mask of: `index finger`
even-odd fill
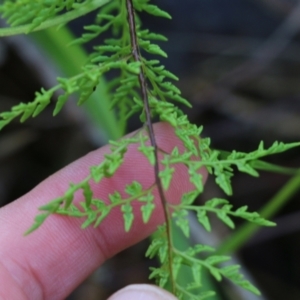
[[[83,220],[56,215],[49,217],[40,229],[27,236],[23,237],[24,231],[31,226],[38,207],[63,194],[70,182],[79,182],[88,175],[90,166],[98,164],[103,158],[104,154],[109,152],[109,148],[106,146],[85,156],[48,178],[23,197],[1,209],[0,216],[0,255],[1,259],[0,268],[0,299],[63,299],[81,282],[92,272],[108,258],[148,236],[164,221],[163,213],[158,194],[154,191],[156,207],[148,223],[144,225],[140,212],[134,208],[135,219],[129,233],[125,234],[122,215],[118,209],[112,211],[99,227],[95,229],[90,227],[84,230],[79,229]],[[93,190],[94,196],[101,199],[107,199],[107,195],[117,190],[124,191],[125,186],[135,180],[139,181],[146,189],[154,183],[154,175],[153,168],[143,154],[142,155],[134,145],[129,147],[122,165],[117,171],[113,177],[104,179],[100,184],[93,184]],[[167,198],[174,203],[179,201],[183,193],[193,189],[188,177],[186,167],[182,165],[177,165],[171,186],[166,194]],[[168,153],[176,146],[182,147],[180,140],[176,137],[171,127],[164,123],[155,124],[155,130],[158,146]]]

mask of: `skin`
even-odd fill
[[[64,299],[88,276],[105,261],[117,253],[149,236],[164,219],[163,213],[157,191],[154,192],[156,207],[154,213],[147,224],[143,223],[138,205],[134,207],[135,220],[129,233],[124,233],[123,219],[119,209],[113,210],[98,228],[89,227],[83,231],[79,228],[84,220],[55,215],[49,217],[40,228],[28,236],[24,236],[24,232],[31,226],[40,206],[61,195],[68,187],[69,182],[79,182],[88,175],[90,166],[100,163],[105,153],[109,153],[109,147],[105,146],[88,154],[49,177],[28,193],[10,204],[0,209],[0,299],[4,300],[41,299]],[[107,195],[117,190],[122,192],[127,184],[137,179],[146,188],[152,185],[154,181],[153,167],[149,164],[147,159],[138,151],[136,146],[132,145],[127,152],[123,164],[113,177],[104,180],[99,184],[92,184],[94,198],[100,198],[107,201]],[[172,295],[158,288],[146,285],[133,285],[118,292],[110,298],[111,300],[126,299],[176,299]],[[168,201],[175,203],[179,202],[182,194],[193,189],[189,181],[186,167],[178,164],[176,168],[171,186],[166,193]],[[182,152],[183,148],[181,141],[175,136],[172,128],[167,123],[157,123],[155,127],[156,138],[159,147],[168,153],[177,145]],[[78,193],[75,198],[75,202],[81,200],[83,196]],[[204,169],[201,174],[206,177]],[[141,294],[149,296],[141,298]]]

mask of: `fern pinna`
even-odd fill
[[[262,218],[255,212],[249,212],[247,206],[236,209],[225,199],[216,198],[206,201],[204,205],[194,205],[194,201],[203,191],[203,179],[199,170],[204,167],[227,195],[232,195],[231,180],[235,168],[256,177],[262,165],[261,158],[273,154],[279,153],[300,145],[300,143],[285,144],[276,142],[269,148],[265,148],[262,142],[255,151],[248,153],[235,152],[227,153],[211,149],[209,139],[200,137],[203,128],[190,123],[187,117],[176,104],[191,106],[189,102],[181,96],[180,90],[172,83],[179,79],[163,67],[158,59],[148,59],[157,56],[167,57],[167,55],[154,41],[167,41],[165,36],[144,28],[138,13],[143,12],[158,17],[171,19],[170,15],[147,0],[49,0],[45,1],[19,0],[4,0],[0,7],[0,12],[11,27],[0,29],[0,36],[31,32],[66,23],[92,11],[97,11],[95,19],[92,23],[84,27],[84,33],[70,44],[83,44],[97,39],[103,32],[110,32],[110,36],[100,45],[96,44],[81,72],[69,78],[57,78],[57,85],[48,90],[41,89],[31,103],[21,103],[0,114],[0,130],[17,117],[23,122],[30,117],[36,117],[49,105],[53,96],[59,92],[53,115],[58,114],[73,93],[78,93],[78,106],[88,100],[103,75],[113,70],[116,75],[107,85],[111,106],[118,116],[119,126],[125,127],[129,118],[138,114],[143,128],[133,135],[116,141],[110,141],[110,152],[100,164],[90,168],[90,174],[83,181],[71,184],[64,194],[39,208],[41,212],[35,219],[34,223],[27,234],[41,226],[53,213],[83,219],[82,228],[101,226],[101,222],[116,208],[122,212],[125,232],[130,231],[135,218],[133,211],[133,203],[139,202],[142,219],[146,223],[150,220],[155,207],[154,190],[157,190],[164,211],[165,223],[158,228],[146,253],[151,258],[158,256],[160,263],[159,267],[151,269],[150,277],[156,280],[157,284],[170,290],[180,299],[204,299],[213,295],[214,291],[208,291],[202,286],[201,273],[207,271],[218,281],[227,278],[238,285],[257,294],[260,292],[239,273],[239,265],[222,265],[230,257],[215,254],[212,247],[200,244],[192,245],[184,249],[173,240],[173,232],[179,228],[187,239],[190,233],[189,213],[195,214],[198,221],[207,231],[211,230],[210,215],[214,214],[231,229],[235,226],[232,217],[238,217],[263,226],[274,226],[275,224]],[[128,182],[124,191],[116,191],[108,196],[109,201],[95,198],[90,183],[100,183],[105,178],[112,177],[122,164],[128,147],[134,143],[153,167],[155,178],[152,185],[146,190],[139,181]],[[168,154],[158,147],[153,127],[153,118],[169,123],[184,146],[183,152],[177,146]],[[184,165],[194,189],[182,196],[180,203],[174,204],[167,198],[166,193],[172,186],[173,175],[177,164]],[[183,269],[191,274],[192,281],[183,285],[178,278]],[[84,201],[74,204],[74,193],[82,191]]]

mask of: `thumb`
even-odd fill
[[[108,300],[124,300],[128,299],[137,300],[177,300],[177,298],[173,295],[166,291],[156,286],[147,284],[133,284],[135,285],[130,285],[118,291],[109,298]]]

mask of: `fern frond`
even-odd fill
[[[110,141],[110,151],[99,164],[91,167],[89,175],[80,182],[71,183],[63,195],[40,207],[41,214],[37,215],[33,224],[27,234],[41,226],[50,215],[55,214],[78,218],[83,218],[82,229],[91,226],[97,227],[109,216],[112,210],[118,209],[122,215],[125,233],[130,231],[135,220],[136,206],[144,223],[149,222],[155,209],[154,190],[158,191],[165,218],[165,224],[159,227],[145,255],[151,258],[158,256],[161,266],[151,269],[150,279],[154,278],[161,287],[171,286],[172,292],[181,299],[206,299],[215,294],[202,288],[202,277],[205,271],[218,281],[226,278],[238,285],[257,294],[260,292],[239,273],[239,266],[222,266],[230,257],[215,254],[212,247],[204,245],[194,245],[183,249],[174,243],[172,232],[177,227],[181,230],[184,236],[188,238],[190,234],[189,213],[196,213],[199,224],[209,231],[211,230],[210,214],[215,214],[218,219],[232,229],[235,227],[234,221],[237,217],[262,226],[275,226],[273,222],[267,221],[255,212],[249,212],[247,205],[235,210],[228,200],[221,198],[213,198],[201,206],[193,204],[195,200],[203,191],[202,168],[206,168],[226,195],[232,195],[232,180],[235,170],[257,177],[260,169],[275,169],[272,165],[262,163],[261,158],[286,151],[295,147],[300,147],[300,143],[285,144],[276,142],[269,148],[265,148],[262,141],[257,150],[247,153],[235,151],[228,153],[211,149],[209,138],[199,138],[203,128],[190,123],[187,117],[174,103],[191,107],[174,83],[179,78],[166,69],[157,59],[147,57],[158,56],[167,57],[167,53],[155,41],[166,41],[167,37],[144,28],[138,16],[139,12],[148,13],[157,17],[172,18],[169,14],[147,0],[49,0],[45,1],[17,0],[5,0],[0,6],[0,12],[14,28],[0,29],[0,35],[13,34],[37,30],[53,25],[61,25],[88,12],[98,9],[94,22],[84,27],[82,35],[71,44],[81,44],[93,41],[95,45],[80,73],[70,78],[57,78],[58,84],[49,90],[41,89],[30,103],[16,105],[8,112],[0,113],[0,130],[18,116],[21,122],[38,115],[50,104],[53,97],[59,94],[53,114],[57,115],[71,96],[76,93],[78,97],[77,105],[80,105],[87,101],[100,81],[101,76],[111,72],[115,78],[107,84],[107,91],[111,98],[111,108],[117,111],[120,124],[124,127],[132,115],[138,114],[147,132],[141,130],[131,137],[115,141]],[[126,158],[128,147],[133,145],[147,158],[148,162],[154,169],[155,180],[150,187],[143,187],[139,181],[128,182],[124,190],[115,190],[104,199],[99,199],[93,194],[92,184],[99,183],[104,179],[114,176]],[[184,147],[180,152],[177,146],[168,153],[161,150],[156,143],[152,122],[154,118],[168,122]],[[180,204],[175,205],[164,195],[174,183],[175,171],[179,164],[185,166],[193,190],[183,194]],[[179,275],[183,270],[191,275],[192,279],[188,284],[182,284],[179,279]],[[99,38],[104,33],[111,36],[98,45]],[[276,169],[283,172],[290,170]]]
[[[21,103],[17,105],[12,107],[11,111],[7,112],[4,112],[0,113],[0,130],[2,129],[8,124],[16,118],[21,116],[20,121],[23,122],[29,118],[30,116],[35,117],[39,114],[49,105],[54,92],[57,89],[53,88],[47,91],[45,89],[41,89],[41,92],[36,92],[36,97],[34,101],[27,104],[23,103]]]

